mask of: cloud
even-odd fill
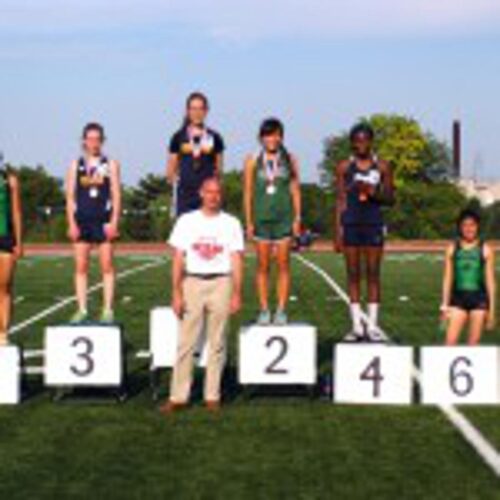
[[[3,35],[27,36],[40,35],[76,34],[86,32],[127,29],[141,29],[151,27],[181,27],[187,31],[222,40],[246,40],[250,41],[288,37],[297,37],[332,39],[350,37],[381,36],[464,35],[497,31],[500,27],[500,0],[190,0],[142,0],[2,0],[0,8],[0,28]]]

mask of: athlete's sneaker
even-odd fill
[[[267,326],[271,324],[271,313],[267,310],[263,310],[265,311],[260,311],[260,312],[257,318],[257,324],[260,326]]]
[[[273,321],[274,325],[279,326],[285,326],[288,322],[287,314],[284,310],[278,309],[275,314],[274,317]]]
[[[113,324],[114,322],[114,314],[113,310],[109,310],[103,309],[100,316],[99,321],[100,323],[109,324]]]
[[[69,321],[72,324],[79,324],[84,322],[88,319],[88,315],[86,311],[79,310],[73,314]]]
[[[351,343],[362,342],[366,339],[363,333],[352,330],[346,334],[342,340],[342,342]]]
[[[372,328],[367,331],[367,339],[369,342],[378,343],[384,343],[388,342],[386,335],[382,332],[380,328]]]

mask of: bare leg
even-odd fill
[[[265,311],[269,310],[268,296],[269,294],[269,282],[270,264],[272,245],[268,242],[264,242],[258,241],[256,246],[258,265],[256,280],[259,302],[261,311]]]
[[[5,253],[0,253],[0,345],[5,345],[8,341],[8,331],[11,319],[12,303],[12,283],[15,266],[15,260],[11,254]]]
[[[112,311],[113,307],[115,286],[115,271],[113,263],[113,247],[111,242],[106,242],[99,245],[99,254],[100,264],[103,281],[103,311]]]
[[[383,251],[382,247],[369,247],[365,249],[366,261],[366,265],[368,293],[368,303],[380,303],[381,297],[381,279],[380,281],[381,262],[383,255]]]
[[[451,346],[457,345],[461,333],[465,325],[468,318],[467,312],[461,309],[457,308],[452,308],[450,311],[450,315],[449,324],[446,336],[446,345]]]
[[[88,278],[88,274],[90,254],[90,244],[83,242],[74,243],[75,269],[75,287],[78,307],[80,311],[85,312],[87,311],[87,300]]]
[[[361,266],[360,251],[358,247],[345,247],[344,253],[346,261],[349,294],[351,303],[359,303],[361,296]]]
[[[483,310],[475,310],[470,312],[469,331],[469,335],[468,344],[471,346],[477,346],[480,342],[486,319],[487,312]]]
[[[291,282],[290,261],[290,252],[291,240],[287,239],[277,244],[277,254],[278,276],[277,297],[278,295],[278,308],[281,310],[285,310],[289,298]]]

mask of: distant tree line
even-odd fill
[[[452,238],[455,233],[454,221],[461,209],[471,206],[480,212],[483,218],[484,237],[493,238],[500,234],[500,202],[483,209],[477,200],[468,200],[453,182],[450,146],[429,132],[423,131],[419,123],[405,116],[377,114],[363,119],[375,129],[377,154],[390,162],[394,170],[397,191],[395,206],[387,210],[386,216],[391,239],[431,239]],[[32,167],[24,166],[12,167],[18,174],[21,181],[26,241],[64,241],[66,237],[66,226],[64,208],[64,181],[53,176],[42,166]],[[173,192],[162,175],[147,174],[134,186],[123,186],[123,214],[121,226],[122,241],[161,241],[166,239],[172,225],[170,211]],[[335,201],[334,180],[334,168],[337,162],[350,155],[349,135],[346,131],[339,136],[325,138],[323,158],[319,166],[320,182],[302,184],[304,225],[323,237],[331,237],[332,225],[332,212]],[[224,174],[225,198],[225,209],[242,218],[242,177],[240,171],[229,171]]]

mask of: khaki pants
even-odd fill
[[[230,312],[230,302],[232,290],[232,277],[222,277],[209,280],[204,280],[194,277],[187,277],[183,283],[183,291],[185,306],[185,311],[181,323],[177,357],[172,376],[170,394],[170,400],[177,403],[185,403],[189,400],[192,382],[195,347],[200,336],[203,323],[205,322],[208,350],[208,356],[205,376],[204,391],[204,401],[220,401],[220,393],[221,379],[225,355],[225,331]]]

